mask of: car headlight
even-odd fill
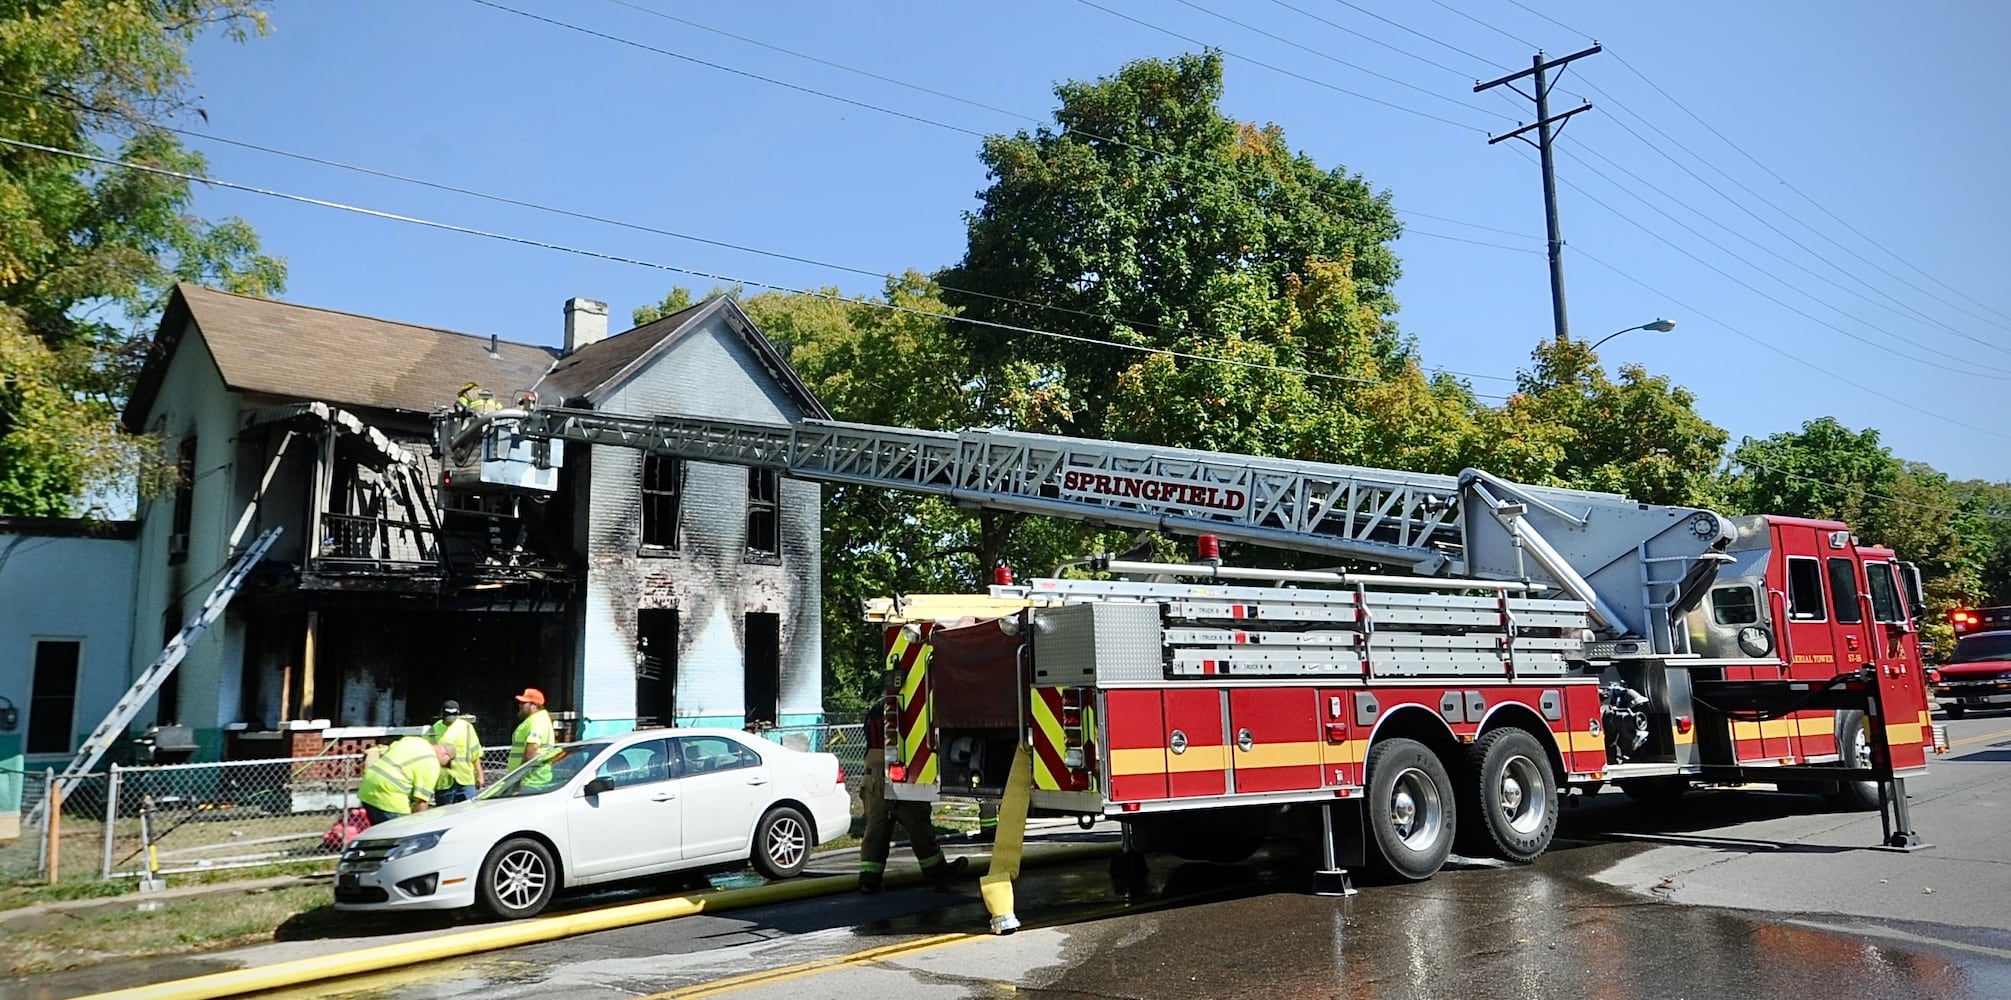
[[[385,861],[390,862],[428,850],[436,846],[444,836],[446,831],[442,830],[403,838],[386,854]]]

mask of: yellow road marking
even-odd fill
[[[902,955],[914,954],[989,935],[965,933],[950,933],[930,936],[907,942],[868,949],[845,955],[816,960],[738,976],[647,996],[640,1000],[691,1000],[715,996],[751,986],[787,981],[839,968],[872,963]]]
[[[1950,747],[1966,745],[2011,737],[2011,729],[1997,732],[1950,741]]]

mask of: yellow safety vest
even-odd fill
[[[398,740],[385,749],[367,769],[359,786],[359,801],[388,813],[409,814],[414,800],[431,804],[441,771],[432,743],[422,737],[408,736]]]
[[[513,733],[511,747],[507,761],[507,769],[514,770],[525,761],[527,744],[536,743],[541,754],[557,744],[552,720],[546,709],[539,709],[521,721]],[[551,779],[550,766],[545,766],[526,776],[525,784],[540,785],[549,783]]]
[[[465,716],[459,716],[450,722],[444,719],[434,723],[427,734],[431,743],[447,745],[454,750],[455,757],[443,771],[438,788],[476,785],[476,770],[482,754],[482,745],[471,720]]]

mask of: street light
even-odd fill
[[[1637,330],[1645,330],[1660,333],[1668,332],[1674,329],[1675,325],[1674,321],[1659,318],[1648,323],[1623,329],[1607,335],[1591,345],[1591,349],[1596,351],[1599,346],[1619,335]]]

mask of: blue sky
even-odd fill
[[[1898,454],[1961,476],[2011,480],[2011,424],[2000,417],[2011,380],[2011,294],[2002,278],[2011,209],[1999,177],[2011,151],[2003,105],[2011,70],[1998,51],[2011,34],[2011,5],[1975,0],[1912,7],[1850,0],[1672,4],[1523,0],[1570,30],[1505,0],[1093,0],[1032,0],[1000,6],[887,0],[870,5],[708,0],[496,0],[624,40],[938,122],[920,123],[462,0],[279,3],[270,36],[241,45],[207,38],[193,54],[210,133],[580,212],[880,273],[945,265],[962,254],[965,212],[985,183],[974,134],[1030,128],[1052,111],[1054,82],[1110,74],[1126,61],[1198,48],[1096,5],[1227,51],[1227,113],[1283,126],[1296,149],[1363,175],[1406,213],[1399,321],[1433,367],[1510,378],[1551,328],[1541,198],[1533,153],[1485,139],[1534,117],[1521,98],[1472,94],[1473,81],[1528,67],[1533,43],[1558,56],[1600,41],[1609,51],[1576,63],[1558,86],[1554,110],[1593,100],[1559,140],[1560,198],[1572,332],[1585,339],[1667,316],[1674,333],[1628,333],[1603,349],[1609,366],[1638,361],[1697,392],[1703,414],[1739,436],[1762,436],[1822,415],[1878,430]],[[577,294],[610,301],[617,321],[677,283],[707,289],[713,281],[211,188],[197,200],[202,215],[243,215],[290,265],[288,300],[536,343],[558,342],[563,299]],[[875,292],[875,278],[510,206],[200,141],[218,178],[777,285]],[[1017,113],[1008,115],[881,82],[652,15],[650,10]],[[1669,100],[1672,96],[1745,152],[1737,152]],[[1505,393],[1510,382],[1475,377],[1478,392]]]

